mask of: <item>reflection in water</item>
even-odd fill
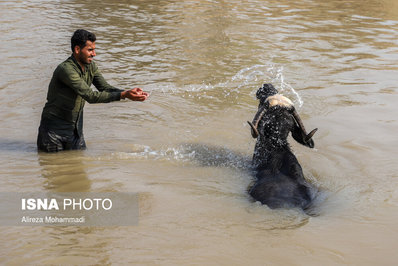
[[[69,152],[63,152],[55,154],[39,152],[38,157],[39,163],[42,168],[42,175],[45,179],[44,188],[51,191],[60,192],[86,192],[90,191],[91,183],[87,175],[85,166],[83,161],[83,151],[71,151]]]
[[[104,265],[109,263],[109,257],[105,255],[107,247],[107,241],[101,241],[97,238],[97,234],[101,234],[104,229],[98,228],[74,226],[56,226],[52,227],[46,227],[40,228],[41,233],[46,236],[45,240],[40,237],[43,242],[41,249],[43,258],[37,263],[49,265],[57,265],[66,262],[71,265],[76,264],[84,265],[89,264],[95,264]],[[89,180],[84,162],[84,151],[68,151],[57,153],[50,153],[38,152],[38,160],[42,169],[41,172],[42,176],[45,180],[44,185],[45,190],[53,192],[87,192],[91,190],[91,180]],[[58,246],[68,246],[67,250],[60,250]],[[95,250],[95,255],[89,256],[89,250]],[[29,253],[29,247],[25,249]],[[64,213],[67,218],[67,213]]]

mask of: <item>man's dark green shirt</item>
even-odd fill
[[[43,109],[41,120],[41,127],[49,131],[53,131],[58,134],[66,136],[75,134],[82,135],[83,129],[83,108],[86,101],[90,103],[105,103],[120,100],[122,90],[116,88],[109,85],[103,77],[94,61],[91,64],[85,65],[84,72],[73,55],[59,65],[55,70],[49,85],[47,97],[47,101]],[[99,91],[94,91],[89,87],[93,84]]]

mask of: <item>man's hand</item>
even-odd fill
[[[133,101],[145,101],[149,96],[150,95],[146,92],[145,92],[140,88],[134,88],[134,89],[123,91],[121,94],[121,99],[123,99],[127,98]]]

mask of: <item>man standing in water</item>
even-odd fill
[[[37,144],[39,151],[56,152],[64,150],[77,150],[86,148],[83,133],[83,108],[86,101],[90,103],[106,103],[123,99],[129,99],[133,101],[145,101],[149,95],[140,88],[136,88],[129,90],[121,90],[111,86],[105,81],[93,59],[96,55],[95,48],[96,35],[85,30],[80,29],[75,31],[71,39],[72,55],[55,69],[54,73],[49,85],[47,97],[47,101],[43,109],[38,135]],[[99,91],[93,91],[90,87],[92,83]]]

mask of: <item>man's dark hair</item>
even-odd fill
[[[79,29],[75,31],[71,39],[71,46],[72,52],[74,52],[74,48],[77,44],[81,49],[85,47],[87,41],[95,42],[96,41],[96,37],[94,33],[92,33],[83,29]]]

